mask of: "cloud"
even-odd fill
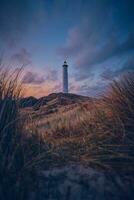
[[[111,70],[113,69],[107,69],[104,71],[103,72],[101,75],[102,79],[107,80],[112,80],[128,72],[134,72],[134,58],[132,57],[126,61],[119,69]]]
[[[131,33],[125,41],[121,43],[116,39],[118,38],[112,38],[103,45],[100,49],[93,52],[91,52],[90,48],[88,51],[83,54],[79,55],[77,59],[76,58],[76,63],[78,67],[80,67],[84,66],[86,68],[91,68],[95,65],[100,64],[115,56],[119,56],[123,54],[124,53],[128,53],[130,51],[134,50],[134,36],[132,38],[132,34],[134,35],[134,33],[132,33]]]
[[[71,93],[75,93],[86,96],[91,96],[96,97],[101,95],[105,93],[108,87],[109,83],[110,82],[99,80],[95,80],[97,81],[92,82],[94,83],[88,82],[87,81],[81,84],[74,84],[74,82],[71,83],[70,88]]]
[[[117,34],[113,33],[109,34],[109,37],[105,38],[102,37],[98,43],[95,43],[95,35],[94,37],[94,41],[91,39],[93,39],[90,35],[90,31],[91,33],[90,26],[87,30],[88,25],[87,23],[86,27],[81,28],[81,26],[77,29],[73,30],[71,34],[71,38],[69,35],[69,45],[66,47],[59,49],[59,53],[65,56],[71,57],[74,56],[75,61],[77,68],[91,68],[95,65],[99,64],[106,61],[106,60],[110,59],[115,56],[118,56],[124,53],[134,50],[134,31],[130,32],[127,37],[124,41],[120,41],[120,38],[115,35]],[[89,37],[85,37],[85,33],[84,35],[83,32],[87,32],[89,33]],[[94,35],[98,34],[98,39],[99,37],[99,33],[101,34],[101,32],[98,33],[94,33]]]
[[[33,84],[33,82],[28,84],[25,84],[24,91],[24,96],[31,96],[40,97],[45,96],[51,93],[57,92],[61,92],[62,90],[61,86],[62,88],[61,82],[60,84],[57,80],[54,85],[54,82],[46,82],[48,81],[44,82],[40,84]]]
[[[80,87],[80,91],[82,95],[85,95],[97,97],[103,95],[106,91],[108,87],[108,83],[106,81],[105,83],[103,82],[104,83],[99,84],[101,83],[96,83],[98,84],[91,86],[86,85],[88,84],[84,84]]]
[[[39,97],[47,95],[51,93],[57,92],[61,92],[62,90],[62,84],[60,80],[58,79],[58,75],[57,71],[51,68],[46,67],[45,71],[35,71],[32,69],[25,72],[22,79],[23,85],[25,88],[24,92],[24,96],[32,96]]]
[[[44,82],[45,80],[43,76],[39,75],[40,74],[33,72],[29,71],[24,75],[23,79],[23,83],[28,84],[40,84]]]
[[[134,16],[133,12],[134,6],[134,2],[130,0],[126,1],[122,0],[116,1],[108,0],[110,1],[101,0],[103,1],[91,1],[88,5],[88,13],[85,14],[79,24],[72,28],[69,32],[66,41],[66,45],[58,49],[58,53],[63,57],[67,57],[73,60],[73,64],[77,73],[76,80],[81,81],[87,79],[88,75],[90,79],[90,74],[95,73],[96,69],[103,70],[105,66],[105,62],[109,62],[114,58],[116,63],[116,59],[123,55],[131,53],[134,49],[134,30],[133,26]]]
[[[88,79],[91,81],[93,80],[95,75],[94,74],[93,72],[88,73],[82,72],[81,73],[77,73],[74,75],[75,81],[82,81]]]
[[[58,81],[58,74],[56,70],[50,69],[46,69],[43,75],[43,72],[41,72],[27,71],[23,77],[23,83],[28,84],[32,84],[41,85],[39,84],[50,82],[48,83],[53,82],[53,83],[55,86],[55,82]]]
[[[31,56],[29,52],[24,48],[23,48],[19,50],[20,51],[11,56],[11,61],[16,62],[20,64],[26,65],[31,64]]]
[[[38,98],[41,97],[45,96],[53,92],[54,90],[54,86],[53,84],[49,84],[49,85],[45,83],[41,85],[36,85],[30,84],[26,85],[28,84],[25,85],[24,94],[23,92],[24,96],[34,96]]]
[[[48,74],[45,79],[50,81],[54,81],[58,80],[58,74],[57,70],[48,70],[47,74],[48,72]]]

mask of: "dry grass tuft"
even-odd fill
[[[109,108],[114,118],[115,117],[119,125],[122,126],[123,139],[128,140],[129,140],[130,144],[132,142],[134,142],[134,133],[133,135],[134,127],[134,73],[129,73],[122,77],[120,81],[114,81],[112,85],[111,83],[111,89],[110,93],[104,98],[105,105]]]
[[[41,160],[41,153],[44,147],[44,144],[41,144],[41,139],[34,125],[32,128],[32,131],[27,130],[26,126],[29,122],[30,118],[26,117],[21,117],[19,112],[18,103],[21,93],[21,83],[19,80],[19,75],[22,69],[9,72],[9,70],[1,67],[0,72],[0,160],[1,158],[0,165],[0,199],[4,200],[13,199],[29,199],[29,195],[32,190],[36,192],[38,188],[37,181],[38,181],[37,176],[37,169],[39,168],[39,164]]]

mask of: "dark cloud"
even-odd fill
[[[40,84],[50,81],[56,81],[58,80],[58,76],[57,71],[53,70],[47,70],[45,74],[43,75],[40,74],[36,72],[29,71],[24,75],[23,79],[23,83],[30,84]]]
[[[89,53],[88,51],[84,54],[77,57],[76,63],[78,67],[82,67],[82,66],[86,68],[93,67],[93,65],[100,64],[113,57],[116,56],[116,57],[128,52],[134,50],[134,33],[131,33],[128,37],[124,42],[120,42],[117,38],[110,38],[108,42],[101,47],[101,49],[94,51],[96,52],[91,52],[89,48]]]
[[[58,75],[57,70],[49,70],[48,73],[47,77],[44,79],[54,81],[58,80]]]
[[[20,51],[11,56],[11,60],[20,64],[27,65],[31,63],[31,56],[29,52],[24,48],[23,48],[19,50]]]
[[[99,83],[93,86],[89,86],[86,84],[82,85],[80,88],[80,92],[82,95],[95,96],[95,97],[103,95],[106,91],[108,87],[108,83],[107,82],[103,83],[105,82],[101,83],[102,84]]]
[[[101,75],[102,79],[107,80],[112,80],[120,74],[117,72],[121,71],[119,70],[114,71],[110,69],[106,69]]]
[[[134,59],[133,57],[129,59],[128,59],[123,66],[118,69],[113,70],[111,69],[106,69],[101,75],[102,79],[107,80],[112,80],[128,72],[134,72]]]
[[[77,32],[75,31],[76,36],[73,36],[71,39],[70,43],[71,45],[67,47],[63,48],[62,47],[59,51],[65,56],[65,55],[70,56],[75,56],[75,58],[76,66],[80,68],[90,68],[94,65],[99,64],[107,60],[107,59],[111,59],[112,57],[122,55],[120,54],[126,53],[130,51],[134,50],[134,31],[128,34],[127,39],[126,37],[125,41],[120,41],[120,37],[119,39],[114,33],[112,33],[108,36],[110,37],[105,39],[103,38],[102,37],[103,40],[95,44],[93,44],[92,38],[89,37],[89,38],[84,37],[84,34],[81,38],[80,35],[83,35],[79,33],[79,32],[84,31],[90,31],[90,27],[89,26],[89,30],[82,29]],[[73,37],[75,38],[73,42]],[[100,48],[98,45],[98,44],[100,44]],[[105,44],[101,44],[102,42]]]
[[[103,0],[101,1],[89,1],[89,4],[87,4],[88,14],[86,13],[80,24],[72,29],[69,33],[67,40],[67,45],[63,47],[58,50],[60,54],[64,57],[71,57],[77,70],[77,74],[76,79],[79,81],[86,79],[90,74],[94,73],[94,70],[99,67],[99,70],[103,70],[104,65],[102,65],[104,62],[109,61],[114,58],[116,63],[116,59],[124,55],[131,53],[134,49],[134,29],[133,25],[134,17],[134,1],[130,0],[126,1],[124,0],[120,0],[116,1],[112,0],[107,1]]]
[[[70,88],[70,92],[71,91],[75,92],[81,95],[88,96],[93,96],[95,97],[100,96],[105,93],[108,87],[109,83],[105,81],[106,82],[98,81],[93,85],[89,82],[88,84],[87,82],[82,84],[83,85],[77,85],[77,86],[72,83]]]
[[[23,83],[30,84],[40,84],[44,82],[45,81],[44,77],[39,75],[40,74],[33,72],[29,71],[24,75],[23,79]]]
[[[93,72],[89,72],[88,74],[88,72],[86,73],[82,72],[84,73],[77,73],[74,75],[75,81],[81,81],[86,79],[90,79],[90,81],[93,80],[94,76],[94,73]]]

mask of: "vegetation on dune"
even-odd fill
[[[126,140],[131,143],[132,142],[134,142],[134,133],[133,135],[134,127],[134,73],[129,73],[122,77],[120,81],[114,81],[111,85],[111,90],[104,100],[107,107],[108,108],[111,110],[113,119],[115,117],[118,123],[118,124],[122,126],[122,131],[123,137],[122,139]]]
[[[11,199],[11,195],[15,199],[29,199],[29,192],[34,190],[34,196],[38,195],[39,184],[38,181],[38,172],[43,169],[55,166],[59,166],[70,163],[70,162],[83,163],[94,166],[99,166],[123,169],[127,166],[127,170],[133,169],[134,159],[134,134],[133,136],[134,128],[134,74],[128,74],[119,81],[113,82],[108,93],[100,100],[96,100],[91,102],[78,103],[67,106],[61,106],[56,113],[51,113],[47,116],[43,116],[43,106],[41,109],[41,115],[39,115],[39,111],[34,111],[34,115],[22,114],[21,113],[18,106],[21,93],[21,84],[18,79],[20,71],[18,70],[10,73],[2,68],[0,70],[0,156],[1,160],[0,165],[0,199]]]
[[[46,118],[41,118],[38,125],[40,130],[44,133],[44,139],[53,144],[54,150],[59,155],[60,161],[64,160],[72,161],[76,160],[81,162],[84,161],[95,164],[107,167],[128,168],[133,169],[134,163],[134,157],[133,153],[134,147],[134,137],[133,135],[134,129],[134,74],[126,74],[122,79],[118,81],[114,81],[109,88],[109,92],[100,100],[87,103],[79,104],[75,104],[75,107],[69,107],[66,112],[66,108],[61,108],[57,114],[53,114]]]
[[[26,130],[26,125],[30,119],[21,117],[19,112],[18,103],[21,93],[21,84],[18,78],[21,70],[16,70],[12,72],[9,72],[8,69],[4,69],[4,67],[1,67],[0,72],[0,199],[4,200],[13,199],[29,199],[28,195],[31,190],[35,191],[38,187],[37,180],[37,175],[36,171],[39,166],[39,159],[41,156],[40,140],[39,136],[34,126],[31,132]]]

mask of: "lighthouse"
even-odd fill
[[[68,66],[66,61],[64,61],[63,68],[63,93],[68,93]]]

